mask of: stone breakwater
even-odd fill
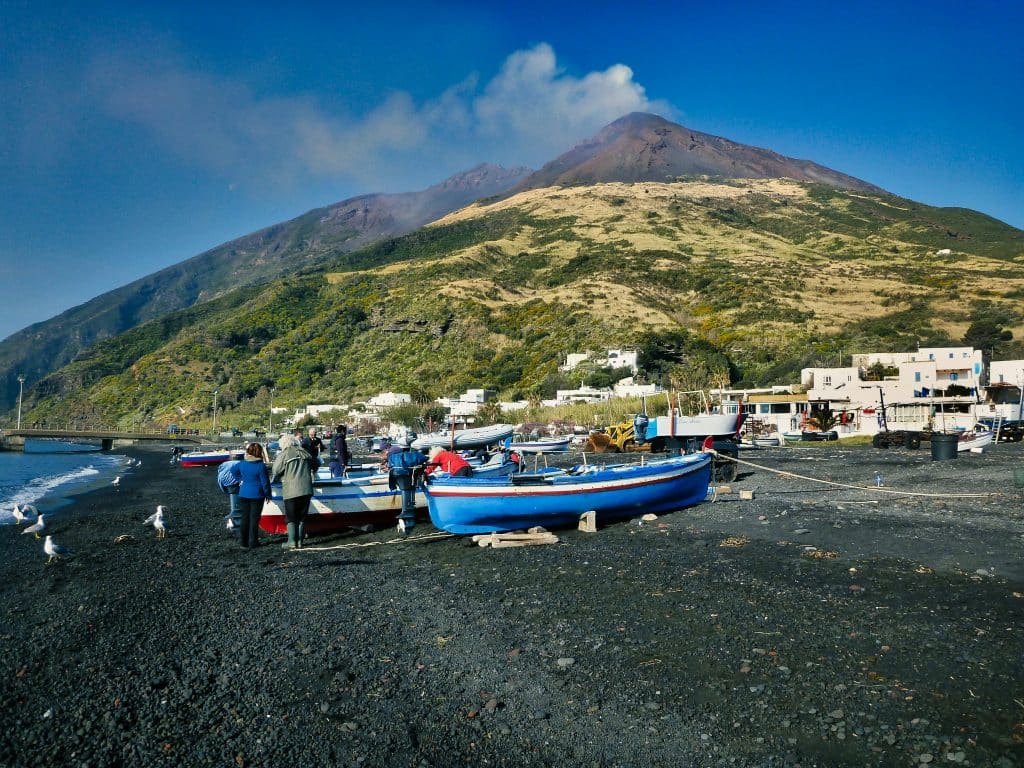
[[[392,532],[336,534],[299,553],[270,546],[244,552],[223,528],[227,504],[210,470],[180,469],[154,457],[114,488],[86,494],[47,523],[59,541],[77,552],[75,559],[48,566],[40,543],[10,526],[0,527],[0,696],[6,723],[0,734],[0,765],[302,766],[545,766],[792,766],[939,765],[1008,766],[1024,764],[1024,601],[1022,500],[1011,478],[1024,457],[1020,446],[995,446],[989,454],[931,463],[926,452],[816,446],[741,453],[764,468],[743,467],[733,488],[753,491],[751,501],[734,493],[650,523],[622,522],[589,534],[566,530],[557,545],[491,550],[458,538],[344,549],[340,545],[391,541]],[[934,495],[902,497],[812,483],[795,474],[871,486],[877,471],[887,487]],[[142,522],[160,503],[168,506],[168,537],[160,540]],[[982,498],[953,498],[974,491],[996,494]]]

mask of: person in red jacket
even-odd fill
[[[428,462],[425,468],[425,474],[429,474],[438,469],[453,476],[466,477],[472,476],[472,469],[469,463],[457,453],[443,449],[439,446],[433,446],[428,455]]]

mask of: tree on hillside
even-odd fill
[[[476,412],[481,421],[481,426],[491,424],[502,423],[504,418],[504,414],[500,405],[497,400],[489,400],[481,405]]]
[[[983,352],[987,363],[1001,347],[1013,339],[1012,331],[1003,328],[1000,322],[992,318],[982,318],[973,322],[966,331],[963,339],[963,343]]]

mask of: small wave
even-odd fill
[[[77,483],[100,474],[100,470],[91,465],[76,470],[58,475],[36,478],[30,481],[23,487],[10,496],[4,503],[4,508],[0,510],[0,524],[13,522],[12,508],[15,505],[34,504],[53,490],[67,484]]]

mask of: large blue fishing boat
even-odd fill
[[[536,526],[553,527],[575,525],[583,514],[594,510],[598,522],[651,513],[665,513],[697,504],[707,497],[712,467],[712,453],[695,453],[676,457],[630,464],[580,466],[569,470],[553,469],[534,474],[522,474],[498,478],[430,476],[425,491],[429,513],[434,526],[452,533],[467,534],[512,531]]]

